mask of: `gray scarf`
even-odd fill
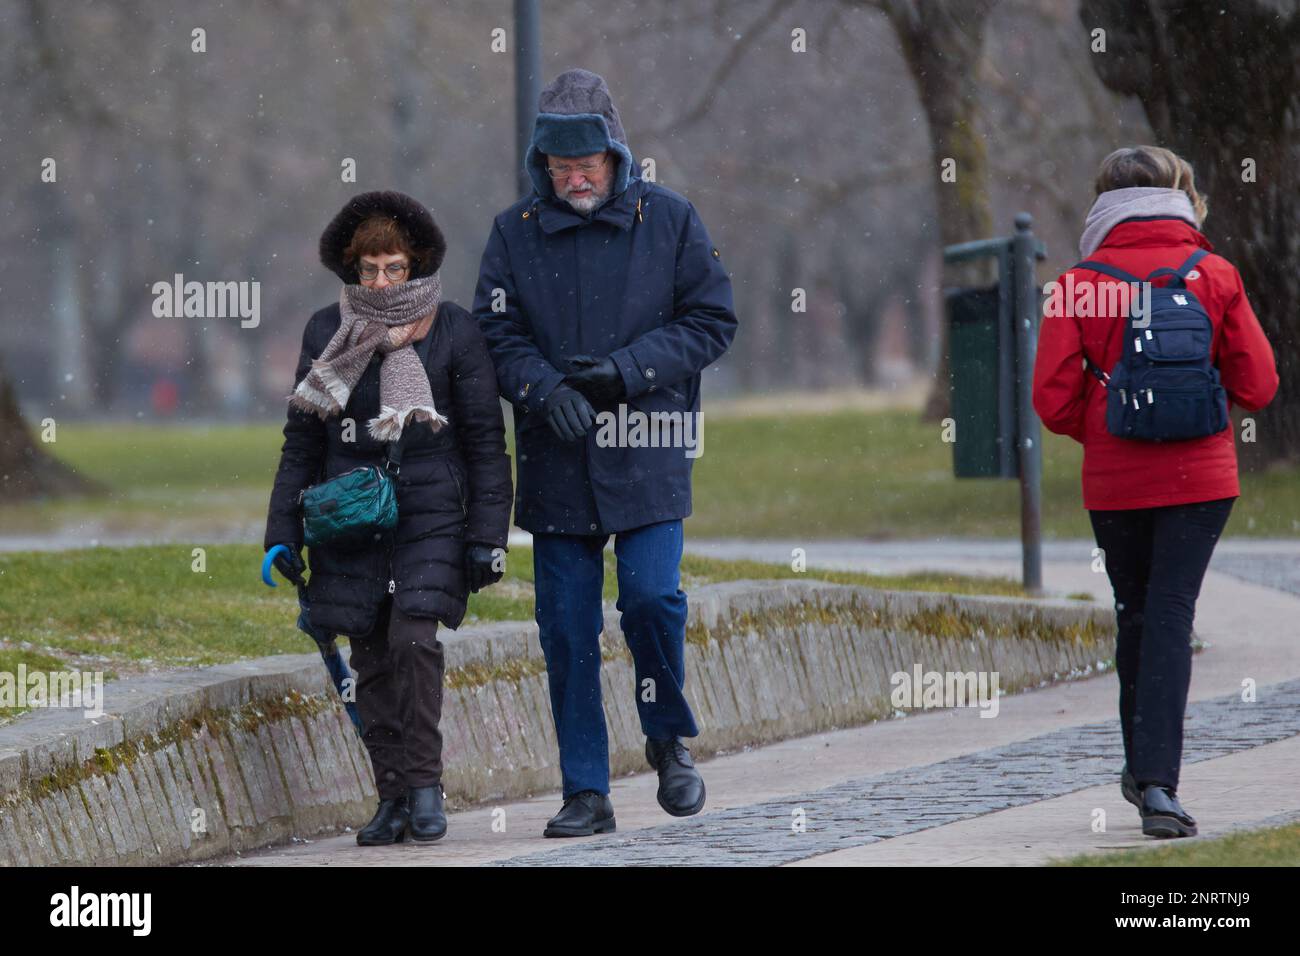
[[[380,371],[380,414],[368,422],[369,433],[376,441],[397,441],[408,421],[427,420],[435,432],[449,422],[437,412],[433,402],[429,379],[411,340],[432,333],[432,322],[440,301],[441,288],[438,273],[375,290],[359,284],[344,284],[340,297],[341,322],[338,329],[289,399],[292,405],[325,418],[340,413],[376,351],[382,356]]]
[[[1088,214],[1079,245],[1081,256],[1085,260],[1100,246],[1111,229],[1121,221],[1135,217],[1183,218],[1195,228],[1200,229],[1189,198],[1182,190],[1162,187],[1127,187],[1102,192],[1097,198]]]

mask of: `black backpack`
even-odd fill
[[[1167,286],[1150,285],[1150,321],[1143,327],[1126,327],[1121,359],[1108,375],[1085,357],[1086,365],[1107,390],[1106,428],[1109,433],[1122,438],[1158,442],[1187,440],[1216,434],[1228,426],[1227,396],[1211,358],[1213,324],[1201,303],[1186,285],[1186,276],[1207,253],[1203,248],[1192,254],[1178,269],[1162,268],[1153,271],[1144,282],[1151,283],[1166,275],[1173,277]],[[1091,260],[1076,265],[1132,284],[1144,281],[1118,268]]]

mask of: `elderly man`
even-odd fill
[[[690,467],[700,448],[683,447],[694,433],[698,445],[701,371],[725,352],[737,330],[730,281],[696,211],[685,198],[640,178],[605,81],[587,70],[570,70],[543,91],[526,165],[534,192],[496,217],[482,260],[473,310],[489,342],[502,394],[514,407],[518,484],[514,520],[533,535],[536,613],[547,670],[563,780],[563,808],[546,826],[545,836],[582,836],[616,829],[609,793],[608,744],[600,681],[604,546],[613,533],[621,626],[636,669],[635,699],[650,764],[659,774],[658,803],[676,817],[698,813],[705,803],[705,786],[682,739],[699,733],[683,691],[686,596],[679,586],[683,518],[691,513]],[[683,441],[648,441],[634,429],[609,427],[636,417],[682,424]]]

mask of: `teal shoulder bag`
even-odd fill
[[[309,547],[328,546],[335,547],[358,546],[372,542],[379,533],[394,528],[398,520],[396,479],[399,474],[406,428],[402,437],[387,444],[384,463],[362,465],[302,490],[298,498],[303,520],[305,545]],[[416,348],[426,370],[433,332],[432,327]]]

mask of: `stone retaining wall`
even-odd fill
[[[77,709],[34,710],[0,730],[0,865],[157,864],[196,860],[365,823],[376,801],[369,761],[316,655],[304,653],[106,684],[104,717],[90,721]],[[698,756],[866,722],[892,714],[890,675],[900,671],[998,671],[1004,693],[1090,672],[1113,657],[1113,613],[1071,602],[880,591],[808,581],[744,581],[700,587],[690,594],[686,689],[703,734],[690,744]],[[554,729],[535,623],[511,622],[442,633],[448,669],[444,702],[444,786],[452,807],[517,798],[559,787]],[[606,615],[602,675],[613,774],[646,769],[635,705],[631,662],[614,611]]]

